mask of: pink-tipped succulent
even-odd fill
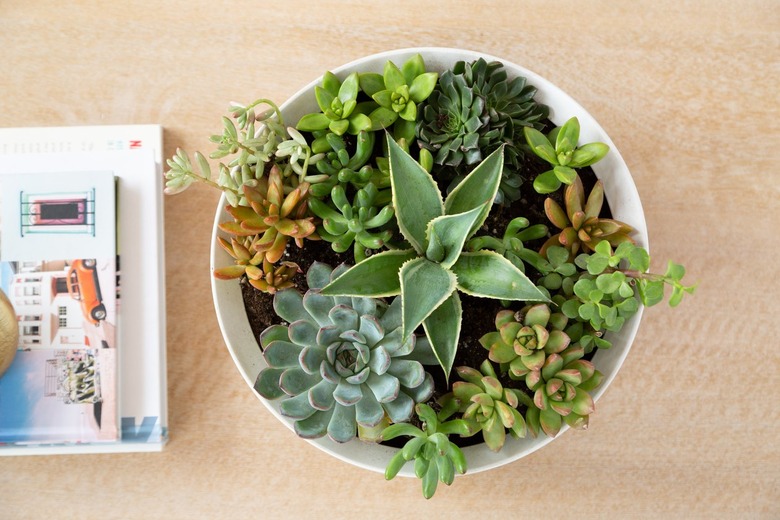
[[[526,423],[517,408],[519,404],[518,391],[513,389],[503,387],[498,378],[489,360],[485,360],[482,364],[479,371],[469,367],[457,367],[457,373],[464,381],[454,382],[452,389],[452,395],[462,403],[460,410],[463,414],[463,419],[469,423],[474,431],[482,430],[484,440],[489,449],[496,452],[504,445],[506,436],[506,429],[510,430],[511,434],[516,437],[526,437]]]
[[[268,176],[260,179],[256,186],[244,185],[242,189],[250,206],[227,206],[226,210],[234,218],[233,222],[220,223],[219,228],[226,232],[238,236],[260,235],[253,245],[255,251],[263,253],[271,263],[276,263],[282,256],[290,238],[294,239],[297,246],[303,248],[303,238],[318,239],[314,217],[307,216],[308,205],[307,203],[309,183],[302,183],[285,196],[281,173],[279,166],[273,166]]]
[[[533,400],[534,406],[529,408],[526,414],[527,426],[535,437],[541,429],[546,435],[553,437],[558,434],[563,422],[576,429],[587,429],[589,416],[595,409],[593,400],[588,392],[598,386],[603,379],[603,374],[597,370],[591,362],[583,359],[584,351],[580,345],[572,345],[560,353],[548,355],[531,388],[534,393]]]
[[[570,259],[574,259],[580,251],[590,252],[594,251],[597,244],[603,241],[609,242],[613,247],[625,242],[635,243],[629,235],[634,229],[629,225],[613,219],[599,218],[604,199],[604,187],[601,181],[597,182],[586,200],[581,179],[576,175],[574,182],[566,188],[564,196],[566,211],[550,197],[545,200],[545,212],[551,223],[562,231],[549,238],[541,248],[540,252],[544,257],[548,248],[554,245],[564,246],[570,253]]]
[[[569,346],[570,338],[564,331],[568,321],[565,315],[552,312],[547,304],[527,306],[517,313],[510,310],[502,310],[496,315],[495,325],[498,330],[484,335],[479,341],[489,352],[489,360],[502,364],[502,369],[508,371],[511,378],[518,379],[525,377],[527,385],[531,388],[537,379],[547,356],[561,352]]]

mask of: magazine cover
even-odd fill
[[[0,175],[0,288],[5,292],[14,308],[19,328],[19,345],[13,363],[0,379],[0,443],[80,443],[118,440],[119,435],[117,399],[116,210],[114,177],[112,172],[74,172],[15,175]]]

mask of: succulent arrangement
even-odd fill
[[[305,115],[288,128],[278,107],[267,99],[230,107],[210,158],[219,162],[216,175],[205,155],[178,151],[168,162],[166,193],[177,193],[197,181],[223,191],[228,219],[219,225],[218,241],[234,263],[214,269],[215,278],[240,280],[244,291],[257,291],[272,304],[276,317],[263,325],[257,344],[267,366],[258,375],[254,389],[266,399],[279,400],[280,413],[291,420],[299,437],[328,437],[335,442],[384,442],[399,447],[387,466],[386,479],[394,478],[407,462],[412,462],[426,498],[468,469],[462,447],[483,441],[490,450],[500,451],[510,437],[557,436],[564,426],[585,429],[595,409],[592,393],[604,378],[591,360],[640,308],[661,302],[670,287],[669,305],[675,306],[695,288],[684,283],[685,268],[670,261],[664,274],[650,272],[650,256],[634,239],[631,225],[611,218],[602,183],[589,167],[610,153],[605,143],[580,143],[580,125],[575,117],[556,127],[549,119],[549,109],[535,100],[536,89],[521,77],[511,77],[500,62],[458,62],[449,70],[427,71],[423,57],[418,54],[401,64],[388,61],[381,72],[354,72],[343,77],[327,72],[312,95],[319,111]],[[321,257],[336,258],[331,266]]]

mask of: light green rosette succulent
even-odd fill
[[[254,389],[267,400],[288,397],[279,404],[281,414],[294,420],[294,428],[299,437],[316,438],[326,434],[335,442],[346,442],[354,438],[358,425],[370,431],[389,421],[406,423],[411,417],[416,403],[426,401],[433,393],[433,378],[424,370],[423,365],[437,363],[426,340],[413,335],[403,336],[400,298],[388,305],[379,300],[360,297],[334,297],[322,295],[319,290],[347,270],[344,266],[333,270],[325,264],[315,262],[306,274],[310,290],[303,296],[296,290],[280,291],[274,298],[274,310],[290,326],[272,325],[259,336],[267,367],[258,376]]]

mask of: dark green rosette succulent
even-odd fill
[[[548,106],[535,102],[536,88],[527,84],[524,77],[519,76],[510,80],[502,64],[498,62],[488,62],[481,58],[471,63],[457,62],[451,70],[444,73],[423,110],[423,119],[418,123],[417,132],[419,145],[433,151],[436,164],[452,166],[454,171],[454,185],[461,181],[468,172],[468,168],[503,145],[505,149],[505,163],[500,188],[495,203],[511,202],[520,198],[519,187],[523,180],[521,173],[526,147],[522,129],[527,127],[543,129],[545,120],[549,114]]]
[[[481,117],[485,108],[485,101],[483,97],[476,95],[463,76],[448,70],[442,74],[436,87],[429,97],[422,111],[422,118],[418,118],[416,131],[419,146],[428,149],[433,155],[435,164],[457,167],[461,165],[473,165],[482,160],[482,153],[479,147],[479,131],[483,124]]]
[[[380,300],[358,297],[332,297],[321,294],[320,289],[347,271],[345,266],[333,270],[325,264],[315,262],[306,274],[310,290],[303,297],[298,291],[290,289],[278,292],[274,298],[274,310],[288,325],[272,325],[259,336],[264,358],[268,365],[257,377],[254,389],[267,400],[288,397],[279,404],[281,414],[294,420],[294,428],[299,437],[316,438],[326,434],[335,442],[347,442],[354,437],[359,426],[370,430],[388,422],[407,422],[411,417],[416,403],[426,401],[433,392],[433,378],[424,370],[423,364],[436,364],[426,339],[403,335],[400,299],[396,299],[388,306]]]

